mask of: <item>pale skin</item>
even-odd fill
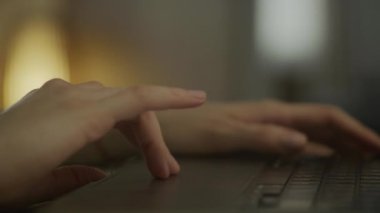
[[[77,85],[73,85],[57,78],[48,82],[39,89],[31,92],[15,105],[0,115],[0,180],[0,207],[25,205],[50,199],[72,190],[90,182],[99,180],[105,177],[105,173],[98,169],[85,166],[74,166],[58,167],[69,157],[83,147],[99,139],[114,127],[118,128],[137,145],[144,155],[147,165],[153,176],[164,179],[179,172],[180,167],[167,148],[163,140],[157,119],[153,111],[157,110],[176,109],[199,106],[205,102],[206,94],[201,91],[190,91],[177,88],[172,88],[152,86],[139,86],[128,88],[108,88],[96,82],[90,82]]]
[[[378,135],[341,110],[331,106],[310,104],[289,104],[271,101],[252,103],[220,104],[208,104],[196,109],[158,112],[164,138],[161,134],[160,126],[153,112],[169,109],[180,109],[200,106],[206,101],[205,92],[163,87],[143,86],[127,88],[108,88],[96,82],[91,82],[75,85],[55,79],[29,94],[18,103],[0,116],[0,166],[2,174],[8,174],[0,177],[0,206],[25,205],[51,199],[91,182],[103,179],[107,175],[98,169],[86,166],[74,166],[58,167],[68,158],[82,148],[100,139],[114,127],[118,128],[142,153],[153,176],[164,179],[179,172],[181,168],[166,147],[166,143],[173,152],[184,154],[200,154],[223,153],[245,150],[286,155],[297,155],[301,154],[325,156],[330,155],[336,150],[344,154],[351,153],[356,154],[380,151],[380,139]]]
[[[359,157],[380,151],[380,139],[378,135],[342,110],[334,106],[317,104],[292,104],[271,100],[269,101],[222,104],[207,104],[196,109],[162,112],[158,114],[161,122],[164,136],[168,145],[173,152],[184,154],[194,154],[225,153],[233,151],[253,151],[263,153],[270,153],[288,156],[302,155],[323,156],[329,156],[336,152],[353,157]]]

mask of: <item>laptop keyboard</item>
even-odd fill
[[[248,197],[250,201],[250,210],[253,206],[258,209],[275,210],[303,210],[309,209],[325,211],[340,210],[369,210],[380,209],[380,159],[362,162],[357,162],[347,161],[336,157],[331,159],[306,159],[298,162],[290,163],[283,163],[279,161],[272,163],[263,169],[259,176],[255,178],[249,191]]]

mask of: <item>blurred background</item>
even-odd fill
[[[309,101],[337,104],[375,129],[380,130],[380,23],[380,1],[368,0],[201,0],[0,0],[0,69],[1,107],[5,108],[13,103],[28,91],[39,86],[50,78],[59,77],[75,83],[91,80],[97,80],[111,86],[127,86],[137,84],[158,84],[206,90],[213,101],[257,100],[271,98],[289,101]]]

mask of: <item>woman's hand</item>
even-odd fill
[[[158,178],[166,178],[179,172],[179,166],[168,150],[163,140],[158,122],[153,111],[158,110],[185,108],[198,106],[205,102],[205,93],[200,91],[188,91],[181,89],[151,86],[140,86],[128,88],[108,88],[96,82],[91,82],[73,85],[62,80],[56,79],[48,82],[39,89],[31,92],[11,108],[4,112],[0,116],[0,206],[28,204],[53,198],[90,182],[105,178],[105,173],[95,168],[83,166],[74,166],[58,167],[66,159],[86,145],[99,139],[115,126],[119,129],[141,149],[151,173]]]
[[[266,101],[254,103],[214,104],[206,105],[197,109],[166,113],[162,111],[159,115],[163,130],[164,137],[173,153],[192,154],[223,153],[227,152],[249,150],[264,153],[269,153],[289,155],[299,154],[306,155],[329,156],[335,151],[350,155],[360,155],[364,153],[380,151],[380,139],[378,135],[341,110],[332,106],[313,104],[291,104],[274,101]]]

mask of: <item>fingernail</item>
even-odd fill
[[[284,141],[284,145],[289,149],[294,150],[298,150],[302,148],[306,143],[306,137],[304,135],[298,134],[293,134],[295,135],[288,136]]]
[[[180,170],[180,166],[176,159],[171,155],[169,159],[168,158],[168,163],[171,175],[175,175],[179,174]]]
[[[161,179],[166,179],[170,177],[169,165],[165,162],[162,166],[161,170],[157,172],[156,177],[156,178]]]
[[[96,168],[92,168],[97,172],[90,175],[88,175],[89,181],[89,183],[94,182],[104,181],[104,180],[108,179],[111,175],[112,174],[108,171],[106,171]]]
[[[190,90],[189,89],[188,94],[195,98],[204,100],[204,98],[205,100],[207,96],[206,92],[199,90]]]

